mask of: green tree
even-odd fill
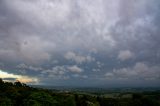
[[[6,98],[0,99],[0,106],[13,106],[12,102],[9,98],[5,97]]]
[[[4,83],[1,77],[0,79],[0,84],[3,84]]]
[[[18,87],[22,87],[23,86],[21,82],[19,81],[17,81],[13,84]]]
[[[33,101],[35,104],[40,104],[40,106],[54,106],[56,102],[52,97],[52,96],[47,93],[43,92],[34,92],[29,96],[28,100],[29,102],[27,104],[29,103],[31,105]]]

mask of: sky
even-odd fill
[[[20,80],[21,81],[30,84],[61,86],[102,86],[109,87],[132,86],[141,86],[152,87],[160,85],[160,16],[160,0],[11,0],[0,0],[0,77],[8,81]]]

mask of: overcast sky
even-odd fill
[[[36,84],[64,86],[104,86],[108,87],[121,86],[160,86],[160,0],[11,0],[0,0],[0,73],[0,77],[10,80],[24,80],[29,83]]]

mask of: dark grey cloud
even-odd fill
[[[152,70],[153,74],[160,75],[159,69],[154,69],[160,65],[160,51],[159,46],[160,40],[159,31],[160,25],[159,21],[160,17],[159,13],[160,2],[157,0],[103,0],[81,0],[77,1],[73,0],[33,0],[35,1],[27,0],[15,0],[11,2],[8,0],[0,0],[0,69],[14,74],[25,75],[34,77],[35,76],[39,78],[40,83],[47,84],[47,82],[51,84],[51,81],[56,82],[58,79],[60,84],[70,85],[78,83],[82,80],[86,80],[86,85],[91,82],[95,82],[95,84],[109,84],[117,78],[121,78],[121,74],[116,74],[123,72],[122,69],[127,71],[122,74],[126,77],[130,78],[130,73],[134,73],[138,74],[137,70],[135,70],[136,64],[140,63],[144,63],[143,67],[146,73],[151,73],[147,70]],[[149,83],[146,77],[150,78],[150,76],[142,77],[146,74],[140,76],[145,84]],[[105,80],[106,76],[111,77],[113,79],[106,83]],[[159,82],[159,78],[155,78],[155,83]],[[121,79],[116,83],[121,82]],[[132,82],[133,78],[129,80]],[[129,84],[129,82],[125,84]]]
[[[3,80],[12,81],[16,81],[17,78],[3,78]]]

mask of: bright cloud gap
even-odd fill
[[[4,79],[4,81],[11,81],[12,82],[17,80],[24,83],[37,83],[38,81],[38,79],[37,78],[33,78],[26,76],[20,75],[12,74],[5,72],[2,70],[0,70],[0,78]]]

